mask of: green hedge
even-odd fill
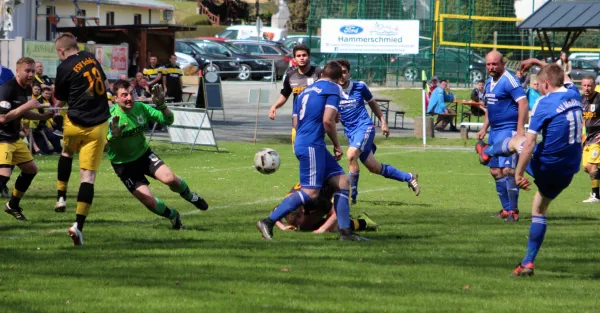
[[[210,25],[206,26],[202,25],[203,26],[197,26],[197,28],[195,31],[181,32],[177,32],[176,34],[176,38],[186,38],[207,37],[212,37],[216,34],[225,30],[227,26],[214,26]]]
[[[210,21],[206,15],[193,15],[185,18],[182,22],[185,25],[195,26],[202,25],[211,25]]]

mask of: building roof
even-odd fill
[[[197,29],[196,26],[179,25],[171,24],[133,24],[131,25],[112,25],[90,26],[77,26],[61,27],[57,27],[57,32],[69,32],[73,33],[80,32],[106,31],[110,31],[128,29],[138,29],[157,30],[180,31],[193,31]]]
[[[100,0],[100,5],[105,4],[109,5],[128,6],[133,6],[143,8],[153,9],[168,10],[174,10],[174,6],[166,4],[157,0]],[[93,3],[95,4],[98,0],[76,0],[80,3]]]
[[[600,2],[581,1],[569,2],[559,2],[549,1],[533,13],[523,22],[517,27],[520,29],[533,29],[563,31],[569,31],[591,29],[600,29]]]

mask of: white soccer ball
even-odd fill
[[[278,153],[274,150],[269,148],[264,148],[256,152],[254,159],[254,164],[256,169],[260,172],[264,174],[270,174],[276,172],[280,165],[280,157]]]

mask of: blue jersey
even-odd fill
[[[5,82],[15,77],[11,70],[1,65],[0,66],[0,86]]]
[[[325,137],[325,131],[323,123],[323,116],[326,107],[339,111],[339,103],[342,96],[342,90],[340,86],[330,81],[321,79],[303,90],[294,102],[293,115],[297,120],[295,146],[325,146],[324,135]]]
[[[518,121],[518,106],[517,101],[526,97],[525,92],[520,83],[518,78],[506,70],[496,83],[491,77],[487,80],[485,88],[485,96],[488,113],[488,117],[491,129],[496,130],[516,130]]]
[[[537,146],[531,162],[531,167],[558,175],[572,175],[579,171],[582,155],[582,146],[581,142],[582,132],[582,112],[581,99],[578,89],[570,82],[556,91],[538,99],[537,103],[533,109],[533,113],[529,126],[528,132],[536,134],[542,133],[543,139]]]
[[[373,124],[365,106],[365,101],[370,101],[373,97],[370,91],[365,83],[361,81],[350,81],[348,88],[344,90],[344,92],[348,98],[340,100],[340,107],[341,121],[344,126],[346,135],[353,133],[357,129],[362,126],[372,126]]]

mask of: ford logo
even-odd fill
[[[354,34],[358,34],[362,32],[363,32],[363,28],[359,26],[353,25],[345,25],[347,26],[343,26],[340,28],[340,32],[351,35]]]

